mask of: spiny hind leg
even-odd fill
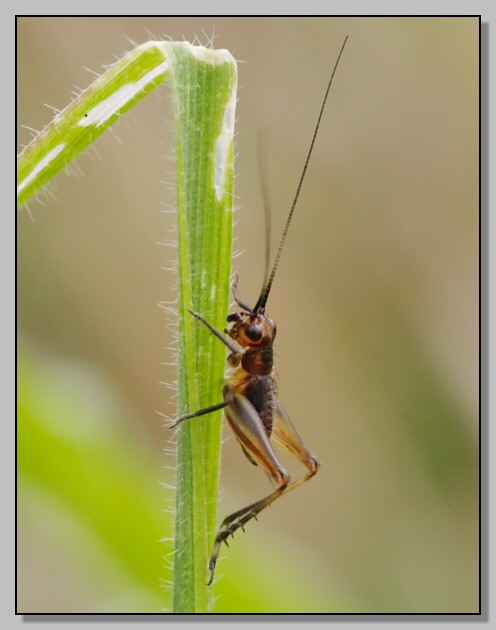
[[[242,528],[244,531],[244,526],[247,522],[256,517],[261,511],[267,507],[283,493],[287,487],[289,476],[276,490],[266,497],[227,516],[224,520],[216,536],[212,553],[209,562],[210,578],[208,584],[212,583],[216,564],[222,543],[227,544],[227,539],[234,534],[237,529]]]
[[[272,462],[258,458],[253,450],[244,441],[242,444],[257,463],[261,463],[270,476],[280,483],[279,487],[265,498],[237,511],[225,518],[216,536],[212,555],[209,562],[210,575],[209,584],[212,582],[216,563],[221,546],[224,541],[227,545],[227,538],[266,508],[273,503],[276,499],[290,490],[295,489],[316,474],[319,468],[319,463],[316,457],[312,455],[302,441],[293,424],[281,405],[277,401],[275,409],[275,414],[271,437],[277,444],[300,460],[307,467],[308,472],[302,477],[290,483],[288,474],[284,470],[284,478],[277,477],[277,470]],[[230,415],[233,409],[233,404],[227,407],[226,415],[239,440],[238,431],[248,425],[248,421],[252,420],[258,427],[258,423],[263,426],[260,419],[249,402],[243,396],[236,396],[237,402],[250,405],[243,414],[237,409],[237,420],[244,419],[244,422],[233,425],[233,419]],[[264,430],[263,435],[266,439],[268,444],[266,454],[273,453],[274,462],[281,466],[274,454]],[[250,417],[248,412],[250,406],[257,419]]]
[[[226,383],[223,390],[224,400],[228,403],[225,412],[226,417],[236,437],[251,461],[261,466],[275,482],[278,486],[270,495],[243,508],[229,515],[224,519],[215,539],[213,551],[209,563],[209,568],[211,572],[209,584],[212,582],[216,563],[222,543],[238,529],[243,528],[246,523],[254,518],[280,496],[285,490],[289,482],[289,475],[277,458],[274,452],[261,419],[253,406],[247,398],[236,393],[232,384]]]

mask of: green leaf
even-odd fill
[[[17,185],[18,207],[22,206],[61,170],[86,148],[123,114],[160,84],[169,72],[169,62],[165,55],[164,43],[151,41],[137,47],[127,54],[97,79],[62,111],[56,115],[52,122],[21,152],[18,162],[17,175]]]

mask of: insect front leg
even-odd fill
[[[221,545],[239,528],[243,528],[246,523],[275,501],[285,490],[289,482],[289,475],[274,453],[262,421],[253,406],[247,398],[236,393],[232,384],[226,383],[223,390],[224,400],[227,404],[225,414],[228,421],[236,437],[245,451],[249,454],[251,460],[260,465],[279,486],[270,495],[243,508],[227,516],[223,521],[215,539],[213,551],[209,563],[210,574],[209,585],[212,581]]]
[[[231,340],[227,338],[219,331],[200,315],[192,310],[188,309],[189,313],[192,315],[208,328],[230,351],[228,358],[230,365],[235,366],[239,363],[241,355],[237,347]],[[224,400],[223,402],[183,415],[174,421],[170,426],[170,428],[174,428],[182,422],[186,420],[208,414],[226,407],[228,403]]]
[[[245,311],[248,312],[252,312],[252,309],[245,303],[239,298],[238,289],[237,290],[238,280],[238,275],[234,273],[234,277],[231,286],[231,290],[233,297],[234,301]]]

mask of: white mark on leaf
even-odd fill
[[[233,139],[234,131],[235,110],[236,100],[236,89],[233,88],[231,96],[225,108],[221,131],[216,141],[215,154],[214,181],[214,186],[217,198],[220,201],[223,197],[229,154]]]
[[[106,122],[112,116],[118,112],[150,83],[154,81],[157,77],[166,72],[168,66],[168,62],[163,62],[138,80],[134,82],[125,84],[104,100],[85,113],[84,117],[78,122],[79,126],[85,127],[92,125],[98,126]]]
[[[28,176],[26,176],[18,186],[17,191],[18,194],[29,184],[36,178],[38,174],[48,167],[51,162],[59,155],[66,145],[65,143],[61,143],[44,156],[32,170]]]

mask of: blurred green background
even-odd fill
[[[256,138],[259,128],[268,136],[274,248],[289,210],[328,77],[346,33],[349,38],[269,303],[269,314],[278,323],[277,364],[280,398],[307,444],[321,460],[321,472],[306,485],[277,502],[222,553],[215,586],[216,612],[477,612],[478,596],[478,21],[474,18],[19,18],[18,23],[18,123],[40,130],[53,116],[44,103],[60,109],[70,101],[72,89],[87,87],[96,72],[132,46],[153,37],[215,39],[215,47],[229,48],[239,62],[236,180],[236,259],[241,297],[250,304],[257,299],[263,273],[264,221],[261,207]],[[173,182],[171,104],[166,84],[143,102],[56,179],[48,194],[18,213],[18,609],[22,612],[159,612],[168,609],[174,473],[173,442],[162,415],[174,416],[171,322],[157,303],[174,300],[174,250],[160,245],[173,237]],[[269,492],[266,476],[249,464],[226,429],[223,450],[219,518]],[[32,134],[19,126],[19,150]],[[296,476],[301,466],[282,458]]]

